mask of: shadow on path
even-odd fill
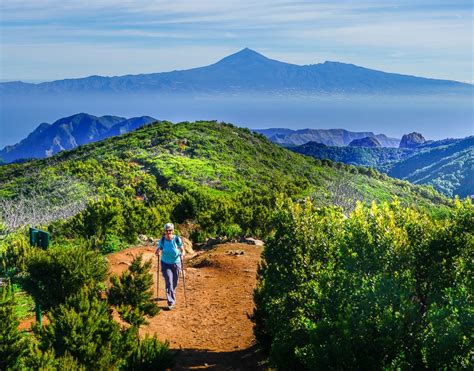
[[[265,362],[265,358],[261,351],[260,352],[255,345],[243,350],[239,350],[222,352],[217,352],[208,350],[188,349],[175,350],[175,357],[176,363],[172,370],[197,370],[201,369],[218,370],[267,370],[268,368]]]

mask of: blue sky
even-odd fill
[[[0,4],[0,80],[42,81],[96,75],[108,76],[157,72],[195,67],[213,63],[227,55],[246,47],[253,49],[271,58],[297,64],[313,64],[328,60],[345,62],[385,71],[422,76],[473,82],[473,16],[472,1],[363,1],[289,1],[273,0],[253,1],[243,0],[191,1],[53,0],[3,0]]]

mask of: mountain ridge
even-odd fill
[[[79,113],[74,115],[62,118],[57,120],[52,124],[42,123],[25,138],[16,144],[7,146],[0,150],[0,159],[6,162],[11,162],[31,158],[40,158],[49,157],[61,151],[72,149],[84,144],[101,140],[114,135],[119,135],[132,130],[147,123],[157,120],[148,116],[127,119],[123,117],[108,115],[99,117],[85,113]]]
[[[403,160],[392,165],[387,173],[391,176],[409,181],[415,184],[430,184],[437,190],[442,193],[451,197],[457,195],[461,197],[474,197],[474,136],[470,136],[465,138],[453,141],[442,141],[426,144],[428,145],[418,147],[419,151]]]
[[[95,75],[76,79],[66,79],[34,84],[19,82],[0,83],[0,92],[4,94],[27,93],[58,93],[103,92],[126,92],[151,91],[163,93],[258,92],[283,92],[291,94],[298,92],[322,94],[332,93],[367,94],[375,93],[392,94],[435,93],[443,91],[472,91],[472,85],[455,81],[420,77],[379,71],[347,63],[327,61],[319,64],[299,65],[273,60],[251,49],[245,48],[210,65],[183,70],[108,77]]]
[[[416,184],[427,184],[432,186],[438,191],[451,198],[457,195],[461,197],[474,197],[474,136],[458,139],[446,139],[438,141],[431,141],[412,147],[385,148],[367,147],[346,147],[328,146],[314,142],[309,142],[299,146],[287,147],[295,152],[307,155],[322,160],[327,159],[352,165],[372,167],[393,177],[406,180]]]
[[[351,141],[348,145],[348,146],[353,147],[364,147],[375,148],[382,147],[382,146],[379,140],[374,136],[369,136],[371,137],[366,137],[359,139],[355,139]]]
[[[68,150],[84,144],[105,139],[109,137],[123,134],[135,130],[144,125],[158,120],[149,116],[143,116],[127,119],[123,117],[108,115],[99,117],[85,113],[79,113],[74,115],[61,118],[57,120],[52,124],[42,123],[27,136],[16,144],[5,146],[0,152],[0,159],[7,163],[30,158],[41,158],[48,157],[62,150]],[[272,129],[255,129],[255,131],[268,137],[271,141],[284,146],[300,145],[311,141],[323,143],[327,145],[346,146],[355,139],[361,139],[365,137],[373,137],[385,147],[397,147],[400,139],[388,137],[384,134],[375,134],[371,132],[353,132],[343,129],[309,129],[295,130],[283,128],[274,128]]]
[[[273,142],[285,146],[291,146],[302,145],[309,142],[316,142],[331,146],[337,146],[341,147],[349,145],[352,140],[368,137],[375,137],[383,147],[398,147],[401,139],[388,137],[384,134],[375,134],[372,132],[354,132],[343,129],[305,129],[295,130],[284,128],[271,128],[269,129],[255,129],[254,131],[266,136]]]

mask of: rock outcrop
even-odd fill
[[[400,143],[400,148],[415,148],[426,142],[426,140],[421,133],[413,132],[412,133],[403,135],[403,136]]]

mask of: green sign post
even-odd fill
[[[47,249],[49,245],[51,239],[51,235],[47,232],[33,228],[29,228],[30,245],[33,246],[40,247],[43,249]],[[36,322],[42,326],[42,318],[41,305],[36,302],[35,312],[36,318]]]
[[[31,228],[29,229],[30,239],[30,245],[40,247],[44,249],[47,249],[49,245],[51,238],[50,234],[48,232],[36,229],[37,228]]]

